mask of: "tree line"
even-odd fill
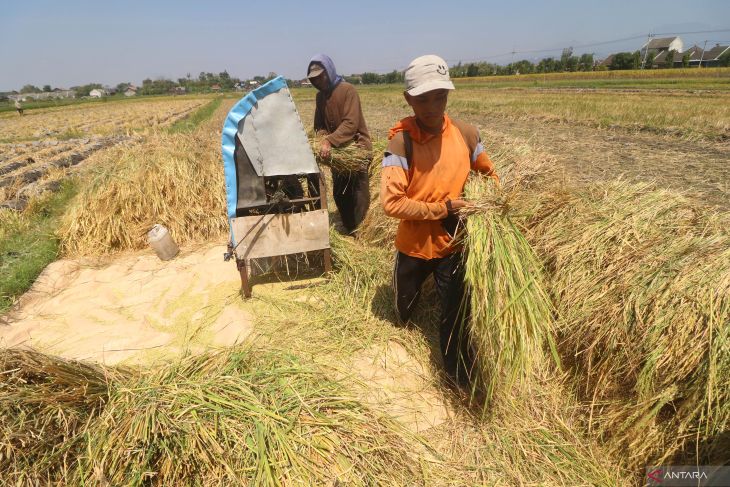
[[[588,53],[577,56],[572,54],[571,50],[566,49],[559,58],[553,57],[544,58],[535,63],[528,60],[522,60],[504,65],[486,62],[464,63],[460,62],[450,68],[450,76],[454,78],[524,74],[605,70],[629,70],[642,68],[642,57],[640,51],[628,52],[620,52],[613,55],[611,62],[607,65],[598,65],[595,61],[593,54]],[[403,83],[403,72],[393,71],[385,74],[366,72],[359,76],[348,76],[344,78],[353,83],[374,84]],[[689,52],[682,54],[671,50],[662,64],[667,67],[672,67],[681,55],[682,67],[689,67],[690,56]],[[658,53],[654,51],[649,51],[643,64],[645,69],[652,69],[654,65],[654,60]],[[730,66],[730,51],[720,58],[719,66]]]
[[[221,91],[230,91],[244,84],[240,78],[230,76],[228,72],[225,70],[219,73],[201,72],[197,77],[193,77],[189,74],[185,77],[173,80],[162,77],[155,79],[148,78],[143,81],[141,86],[136,86],[137,94],[144,95],[157,95],[170,93],[181,87],[185,88],[185,92],[201,93],[214,91],[214,85]],[[89,96],[90,92],[95,89],[109,89],[100,83],[90,83],[82,85],[73,86],[68,89],[75,91],[77,97]],[[24,94],[29,93],[50,92],[54,89],[49,85],[45,85],[41,88],[31,84],[25,84],[18,93]],[[117,84],[114,88],[118,93],[122,93],[134,84],[127,82]],[[276,74],[271,72],[268,77],[258,76],[253,79],[264,82],[276,76]]]

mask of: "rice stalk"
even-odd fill
[[[24,415],[4,415],[2,450],[12,452],[0,462],[0,476],[10,481],[34,483],[70,482],[76,484],[133,485],[203,485],[235,483],[249,485],[320,485],[340,482],[353,485],[420,485],[421,471],[416,457],[417,443],[395,423],[369,409],[348,395],[343,387],[293,356],[277,351],[259,352],[245,345],[237,349],[182,359],[179,363],[165,365],[144,373],[120,374],[99,367],[31,353],[4,358],[0,384],[11,393],[0,398],[3,412],[21,411]]]
[[[676,193],[658,189],[651,185],[620,182],[590,185],[583,190],[546,192],[535,199],[529,237],[546,259],[550,275],[550,291],[559,315],[558,326],[561,355],[573,370],[581,395],[592,408],[592,430],[618,454],[622,454],[629,465],[657,464],[678,456],[694,462],[728,461],[726,436],[730,422],[730,245],[726,216],[694,205]]]
[[[372,149],[367,149],[355,142],[353,142],[341,147],[331,147],[330,156],[325,158],[320,156],[320,148],[325,136],[317,134],[310,134],[310,144],[316,160],[318,163],[340,172],[346,172],[368,170],[371,166],[375,156],[381,155],[385,147],[385,141],[379,140],[372,141]]]
[[[124,376],[128,373],[124,368],[112,372],[100,366],[50,356],[33,351],[9,349],[2,349],[0,353],[0,477],[8,480],[15,479],[33,484],[33,480],[48,482],[52,479],[62,477],[71,469],[82,450],[81,434],[88,428],[91,421],[109,401],[109,374]]]
[[[223,175],[218,157],[220,149],[212,136],[205,131],[198,131],[191,134],[156,134],[149,137],[143,144],[113,149],[105,154],[105,161],[98,161],[88,172],[78,194],[65,213],[59,232],[64,253],[75,255],[96,255],[125,250],[139,249],[147,247],[146,233],[156,223],[164,224],[178,244],[204,240],[221,235],[227,228]]]
[[[476,386],[483,391],[486,411],[497,398],[505,398],[512,394],[523,395],[548,363],[544,354],[548,345],[553,349],[553,308],[545,288],[542,264],[516,222],[523,219],[511,202],[524,198],[537,179],[549,173],[552,161],[545,157],[536,157],[536,152],[526,144],[512,143],[495,148],[491,155],[500,177],[499,184],[492,178],[475,175],[468,181],[464,192],[470,204],[460,212],[466,220],[464,241],[465,251],[465,277],[470,314],[469,335],[476,354]]]
[[[515,389],[522,387],[525,392],[541,369],[546,365],[543,354],[553,332],[552,304],[545,290],[541,263],[520,230],[500,203],[505,197],[492,178],[471,178],[465,194],[476,203],[468,211],[465,242],[466,249],[465,280],[467,284],[470,314],[469,335],[477,356],[477,376],[485,394],[485,408],[489,407],[493,401],[511,394],[523,395]]]

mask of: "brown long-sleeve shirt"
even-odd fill
[[[330,91],[316,93],[316,105],[314,121],[314,128],[315,132],[324,131],[328,134],[326,138],[332,146],[337,147],[345,146],[354,141],[366,149],[372,149],[372,144],[362,111],[359,97],[353,85],[345,81],[341,81]]]

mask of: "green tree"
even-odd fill
[[[35,86],[30,84],[26,84],[21,88],[20,93],[24,94],[27,93],[36,93],[42,91],[37,87]]]
[[[633,63],[631,69],[639,69],[641,65],[641,56],[640,51],[636,50],[633,54]]]
[[[89,96],[91,90],[98,89],[102,88],[102,85],[98,83],[91,83],[89,84],[70,88],[76,92],[76,96],[79,97]]]
[[[727,50],[723,55],[722,54],[718,60],[718,66],[725,67],[726,67],[730,66],[730,50]]]
[[[674,50],[670,50],[667,54],[664,64],[666,68],[672,68],[674,64],[674,59],[676,51]]]
[[[585,53],[580,56],[578,64],[580,71],[592,71],[594,63],[594,58],[592,53]]]
[[[159,78],[155,80],[147,79],[143,80],[143,84],[140,90],[139,89],[139,94],[144,95],[155,95],[164,94],[168,93],[174,89],[177,85],[174,81],[164,78]]]
[[[644,69],[652,69],[654,64],[654,61],[656,57],[657,53],[655,50],[649,50],[646,56],[646,60],[644,65]]]
[[[380,82],[380,77],[377,73],[366,72],[362,74],[362,83],[365,84],[376,84]]]
[[[562,69],[559,61],[552,57],[548,57],[541,60],[536,67],[537,72],[542,73],[547,73],[556,72]]]
[[[563,49],[561,56],[560,63],[560,70],[568,70],[570,62],[570,59],[572,56],[573,49],[574,48],[571,47]]]
[[[467,65],[466,76],[469,77],[474,77],[478,75],[478,66],[472,63],[471,63]]]
[[[612,70],[624,70],[635,69],[636,64],[637,60],[636,53],[624,52],[620,52],[615,54],[612,60],[610,68]]]
[[[568,71],[573,72],[578,71],[579,65],[579,58],[576,56],[569,56],[565,61],[563,65],[564,69]]]
[[[129,86],[129,83],[125,83],[123,82],[116,85],[116,89],[118,93],[122,93],[126,91]]]
[[[511,73],[528,74],[535,72],[535,65],[528,60],[521,60],[508,66]]]
[[[690,59],[690,53],[688,50],[682,57],[682,64],[683,68],[685,68],[689,67]]]
[[[51,92],[52,90],[51,86],[47,84],[43,86],[43,92]]]
[[[403,81],[403,74],[396,70],[390,71],[392,72],[387,73],[383,76],[383,80],[385,83],[392,84],[398,83]]]
[[[463,66],[461,61],[458,62],[458,63],[450,68],[450,77],[455,78],[457,78],[465,76],[466,72],[464,67]]]
[[[225,91],[229,91],[233,89],[234,85],[234,81],[226,70],[222,71],[224,72],[219,73],[218,78],[221,89]]]

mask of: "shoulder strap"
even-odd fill
[[[412,167],[412,151],[413,147],[412,144],[412,140],[410,134],[406,129],[401,133],[403,134],[405,153],[407,162],[409,168]]]
[[[479,134],[475,127],[469,124],[463,122],[459,120],[452,119],[452,123],[458,128],[461,134],[464,141],[469,149],[470,155],[474,153],[479,142]]]

